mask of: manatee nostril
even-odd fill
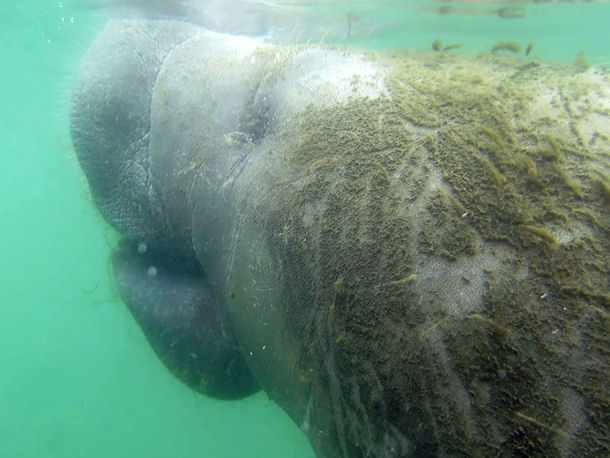
[[[145,254],[146,253],[148,249],[147,244],[143,242],[139,242],[137,246],[137,249],[138,253],[143,254]]]
[[[147,275],[150,277],[154,277],[156,276],[158,272],[156,267],[151,265],[147,270]]]

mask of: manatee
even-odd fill
[[[318,457],[495,456],[589,456],[610,454],[608,335],[609,325],[610,84],[608,71],[487,54],[475,56],[428,51],[368,51],[324,46],[273,46],[245,37],[215,33],[185,22],[170,20],[113,20],[107,24],[83,59],[72,97],[71,130],[74,147],[99,211],[124,237],[114,253],[115,272],[121,295],[162,361],[186,384],[210,396],[238,399],[260,388],[279,404],[305,433]]]

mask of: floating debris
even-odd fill
[[[460,48],[463,46],[461,43],[457,43],[449,44],[443,47],[442,46],[442,41],[438,39],[437,39],[432,42],[432,49],[436,51],[448,51],[454,49]]]
[[[580,50],[576,53],[574,64],[574,65],[578,67],[585,68],[589,67],[589,64],[586,58],[584,51]]]
[[[458,43],[453,43],[455,44],[450,44],[445,46],[443,49],[443,51],[448,51],[454,49],[456,49],[462,47],[462,44]]]
[[[504,7],[497,10],[497,15],[501,18],[513,19],[514,18],[521,18],[525,17],[525,12],[524,8],[518,7]]]
[[[491,49],[491,53],[495,53],[499,51],[509,51],[514,53],[518,53],[520,50],[520,45],[515,42],[500,41],[495,44]]]

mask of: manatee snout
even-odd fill
[[[207,283],[203,272],[197,268],[184,268],[170,261],[161,254],[149,249],[143,244],[135,244],[124,239],[113,252],[112,261],[117,285],[121,297],[140,326],[156,354],[174,375],[195,390],[209,396],[224,399],[235,399],[244,397],[258,390],[258,386],[246,364],[236,340],[221,311],[214,293]]]

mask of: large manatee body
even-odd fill
[[[74,144],[100,213],[125,236],[113,259],[122,296],[162,360],[187,384],[213,397],[238,398],[262,387],[306,433],[318,457],[467,456],[585,456],[610,454],[609,332],[610,80],[606,71],[484,55],[476,57],[435,52],[368,53],[332,47],[273,47],[242,37],[217,34],[180,21],[110,21],[85,57],[74,89],[71,127]]]

